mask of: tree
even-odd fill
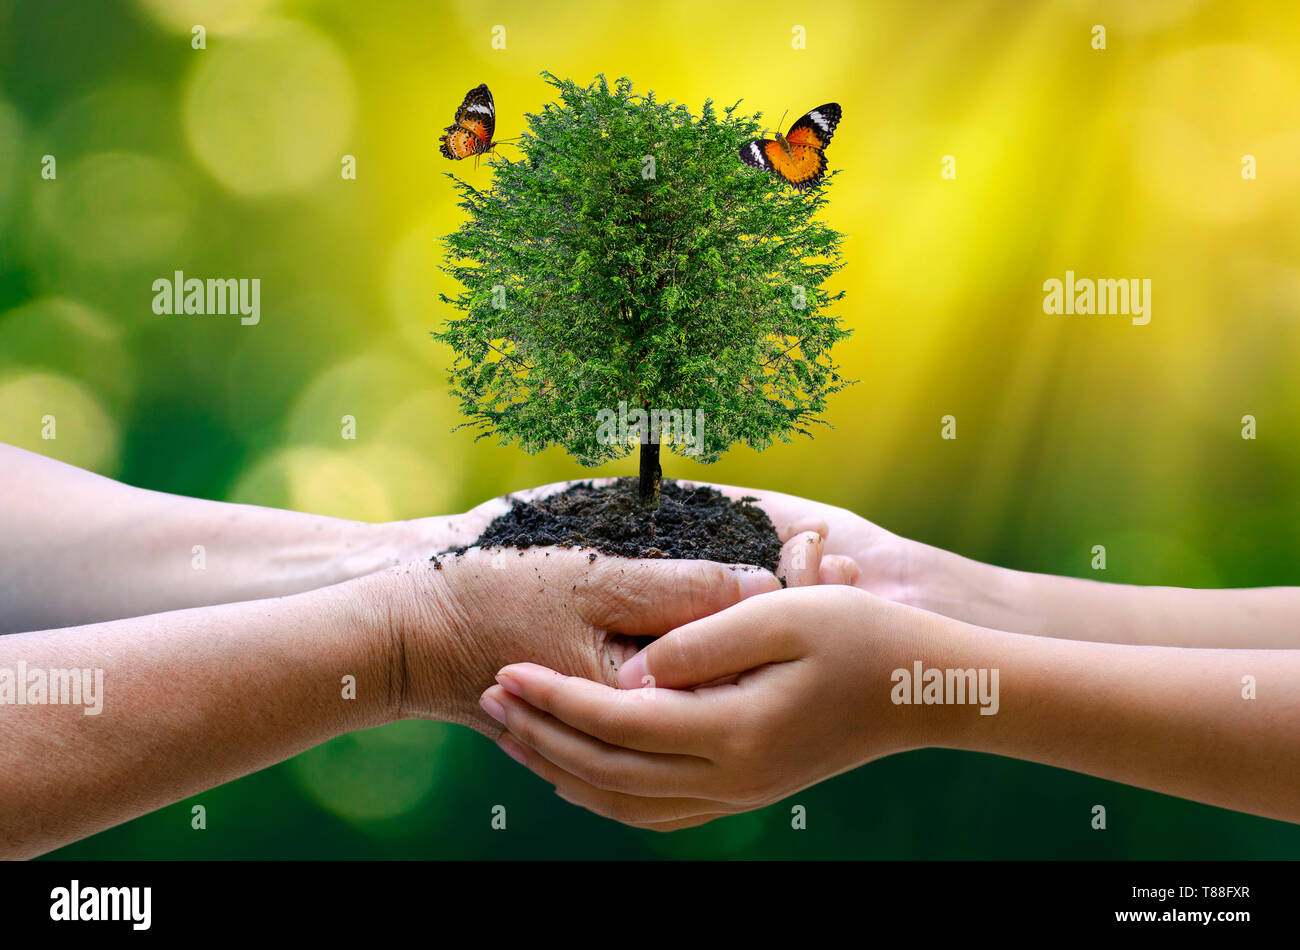
[[[586,466],[627,455],[634,435],[640,442],[640,493],[643,504],[658,505],[661,444],[709,463],[738,441],[759,449],[807,430],[831,394],[845,386],[830,356],[831,346],[849,333],[827,309],[844,295],[823,293],[823,285],[841,266],[841,235],[816,219],[826,185],[798,195],[772,175],[743,166],[737,154],[744,141],[760,134],[759,118],[706,102],[698,119],[683,105],[634,94],[629,80],[619,79],[612,90],[603,76],[585,88],[543,72],[559,99],[528,117],[517,161],[497,156],[493,187],[483,190],[452,176],[466,220],[447,240],[446,270],[464,286],[463,293],[440,298],[461,312],[433,335],[456,350],[449,377],[470,425],[533,453],[558,443]],[[702,418],[702,431],[684,431]]]

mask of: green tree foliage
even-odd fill
[[[611,88],[602,76],[586,88],[544,73],[559,99],[528,119],[518,160],[496,159],[494,185],[485,191],[453,177],[466,218],[448,238],[445,269],[465,287],[461,294],[441,299],[461,312],[433,335],[457,351],[449,376],[471,426],[533,452],[558,443],[587,466],[624,456],[632,446],[601,439],[598,413],[619,408],[703,410],[704,432],[698,449],[676,440],[671,449],[710,462],[737,441],[759,449],[807,430],[831,394],[844,386],[830,355],[831,346],[848,334],[828,309],[844,295],[822,290],[841,265],[841,235],[816,219],[827,183],[800,196],[770,174],[746,167],[737,158],[742,143],[761,134],[758,118],[705,104],[698,119],[683,105],[635,94],[625,78]],[[658,444],[651,448],[657,501]],[[643,496],[647,458],[642,450]]]

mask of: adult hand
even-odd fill
[[[758,568],[692,560],[632,560],[581,550],[548,548],[486,550],[473,548],[460,555],[444,555],[432,562],[415,562],[368,578],[378,636],[388,642],[392,663],[388,701],[392,718],[433,718],[468,725],[495,738],[502,729],[480,706],[479,697],[505,663],[532,661],[573,676],[615,685],[621,667],[639,648],[634,638],[657,637],[678,626],[719,611],[749,596],[781,589],[776,576]],[[805,533],[786,543],[778,572],[794,584],[846,579],[853,566],[841,558],[821,564],[819,537]]]
[[[422,561],[302,593],[0,637],[0,669],[72,670],[77,691],[63,684],[69,700],[86,705],[85,714],[70,715],[63,703],[37,701],[0,719],[0,858],[27,858],[289,757],[340,734],[415,715],[463,723],[494,735],[501,729],[478,705],[478,696],[508,661],[531,660],[614,684],[620,664],[637,649],[630,636],[655,635],[733,604],[750,594],[780,587],[771,572],[698,561],[630,560],[552,548],[523,551],[471,551],[433,563]],[[61,749],[59,757],[40,754],[48,747]]]

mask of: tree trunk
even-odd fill
[[[661,471],[660,462],[660,443],[643,440],[640,446],[640,464],[639,499],[644,507],[653,509],[658,507],[660,503]]]

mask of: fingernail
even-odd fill
[[[516,696],[522,697],[522,688],[519,682],[510,674],[503,672],[499,672],[496,677],[497,683],[510,693]]]
[[[619,682],[621,687],[627,689],[642,687],[644,678],[648,675],[647,664],[644,652],[635,655],[623,665],[619,673]]]
[[[491,717],[498,722],[504,724],[506,717],[505,709],[499,702],[488,696],[485,695],[480,698],[480,704],[484,711]]]
[[[779,585],[774,576],[768,572],[757,568],[745,567],[737,571],[742,597],[746,598],[777,589]]]
[[[509,756],[517,762],[522,765],[526,764],[526,757],[522,746],[512,739],[507,736],[502,736],[497,742],[498,746]]]

